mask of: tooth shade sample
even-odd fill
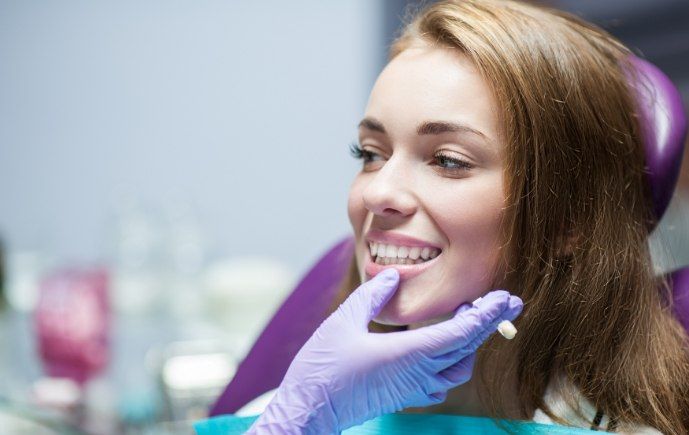
[[[500,334],[505,338],[509,340],[513,339],[516,335],[517,331],[516,327],[508,320],[504,320],[499,323],[497,329]]]

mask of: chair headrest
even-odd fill
[[[681,97],[677,89],[665,74],[648,61],[632,56],[630,60],[637,73],[637,81],[632,83],[637,95],[640,112],[640,121],[644,136],[647,172],[653,197],[655,214],[659,222],[667,208],[675,188],[679,173],[687,131],[687,118],[683,108]]]

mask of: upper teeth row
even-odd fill
[[[415,260],[421,258],[425,260],[435,258],[440,253],[440,249],[429,247],[410,247],[385,244],[373,242],[369,242],[369,246],[372,257],[399,258],[409,258]]]

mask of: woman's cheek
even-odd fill
[[[349,193],[348,200],[348,216],[355,235],[358,239],[361,232],[366,214],[362,196],[363,190],[363,181],[357,176],[352,183]]]
[[[435,204],[437,223],[447,238],[449,245],[446,254],[447,276],[451,277],[451,281],[459,284],[455,294],[465,301],[470,301],[490,291],[496,269],[500,260],[500,228],[504,214],[503,206],[504,199],[499,178],[495,177],[479,189],[465,191],[463,195],[454,194],[462,200]]]

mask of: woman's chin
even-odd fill
[[[399,298],[393,297],[373,320],[377,323],[385,325],[396,326],[403,326],[421,323],[433,323],[433,320],[443,315],[435,310],[424,307],[417,307],[405,306],[399,302]]]

